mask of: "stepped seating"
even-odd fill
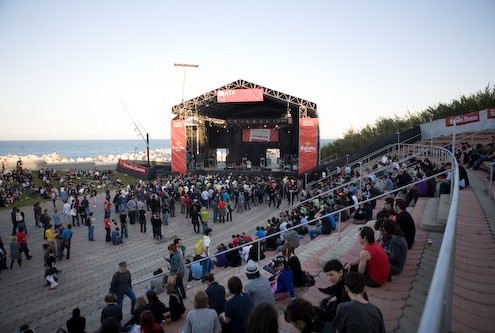
[[[420,227],[428,231],[440,232],[444,231],[447,221],[449,211],[450,207],[450,194],[443,194],[438,198],[427,198],[427,202],[425,210],[421,220]]]
[[[487,130],[489,131],[478,132],[474,132],[462,133],[456,134],[456,143],[464,142],[468,142],[472,147],[479,143],[485,145],[492,142],[492,136],[495,136],[495,130]],[[448,145],[452,144],[452,135],[447,136],[442,136],[433,138],[433,145],[442,147]],[[419,144],[426,145],[430,145],[432,140],[422,140]]]

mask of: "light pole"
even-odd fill
[[[137,151],[137,147],[135,147],[134,160],[134,164],[136,164],[136,159]]]
[[[346,167],[349,163],[349,154],[346,154]]]
[[[184,101],[184,96],[186,77],[186,72],[187,68],[195,68],[199,67],[199,65],[191,64],[186,64],[174,63],[174,67],[180,67],[184,69],[183,73],[183,77],[182,94],[182,104]]]

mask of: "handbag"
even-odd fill
[[[70,213],[71,216],[76,216],[77,214],[77,212],[75,208],[71,208]]]
[[[167,283],[169,283],[175,285],[176,283],[177,278],[177,274],[173,275],[169,275],[167,279]]]

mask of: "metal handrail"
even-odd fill
[[[495,163],[492,163],[490,168],[489,183],[489,190],[488,188],[489,199],[491,199],[492,188],[493,180],[494,171],[495,167]]]
[[[458,164],[451,152],[453,164],[455,166],[454,177],[451,189],[451,203],[446,225],[433,276],[419,326],[418,332],[423,333],[432,333],[450,332],[451,324],[452,303],[456,238],[457,217],[459,188],[459,173]]]

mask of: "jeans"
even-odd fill
[[[131,314],[135,313],[134,312],[134,308],[136,301],[136,297],[132,289],[132,288],[129,287],[127,291],[123,294],[118,294],[117,297],[117,302],[121,308],[122,310],[123,305],[123,301],[124,295],[126,295],[130,298],[131,302]]]
[[[167,212],[163,212],[163,223],[164,225],[168,225],[169,213],[169,211],[165,211]]]
[[[212,264],[211,259],[208,258],[201,261],[202,271],[202,275],[203,277],[208,273],[210,272],[212,268]]]
[[[94,241],[94,225],[89,225],[88,228],[88,240],[90,241]]]
[[[322,227],[317,227],[317,228],[309,230],[308,232],[311,240],[312,240],[322,233],[321,228]]]
[[[201,222],[202,226],[202,231],[204,235],[205,232],[207,228],[208,230],[208,223],[206,222]]]

